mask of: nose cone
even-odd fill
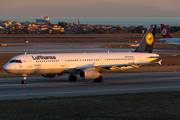
[[[5,64],[3,68],[5,72],[10,73],[12,73],[13,67],[8,63],[6,64]]]

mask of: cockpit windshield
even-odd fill
[[[10,63],[22,63],[22,61],[20,60],[10,60]]]

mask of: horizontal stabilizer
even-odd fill
[[[162,64],[162,60],[158,61],[159,62],[155,61],[157,62],[151,62],[154,63],[158,63],[160,66]]]
[[[160,66],[162,61],[162,60],[161,59],[158,63]]]

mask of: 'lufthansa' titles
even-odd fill
[[[154,40],[154,37],[152,33],[148,33],[146,36],[146,42],[148,45],[152,45]]]
[[[33,60],[40,60],[47,59],[45,60],[50,59],[56,59],[56,57],[54,56],[32,56]]]

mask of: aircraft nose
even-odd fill
[[[11,73],[12,69],[12,66],[11,65],[7,63],[3,68],[5,72]]]

